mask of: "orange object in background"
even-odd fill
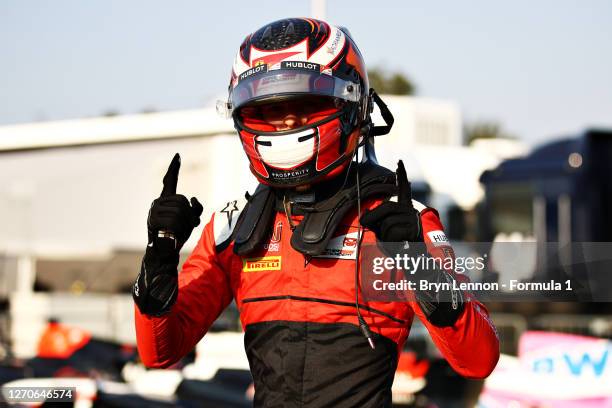
[[[429,370],[430,366],[429,362],[426,360],[417,361],[417,355],[413,352],[404,351],[400,355],[398,363],[397,372],[407,373],[413,378],[424,378]]]
[[[64,325],[51,319],[48,324],[39,341],[37,352],[37,357],[44,358],[67,358],[88,343],[91,338],[91,334],[84,330],[77,328]]]

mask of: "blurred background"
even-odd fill
[[[183,157],[178,191],[204,202],[204,218],[256,185],[230,121],[216,115],[215,100],[225,98],[233,58],[244,36],[268,22],[285,17],[310,16],[348,27],[367,62],[371,86],[381,93],[397,120],[391,133],[376,140],[379,162],[392,169],[403,158],[418,199],[439,209],[451,241],[556,243],[560,249],[575,242],[612,242],[612,102],[612,4],[607,1],[419,2],[383,1],[376,4],[343,0],[306,0],[254,2],[68,1],[45,2],[8,0],[0,4],[0,348],[0,383],[16,385],[67,384],[80,387],[79,406],[248,406],[252,390],[236,308],[230,307],[194,352],[172,370],[147,370],[139,364],[134,347],[133,304],[129,293],[147,240],[145,221],[151,201],[160,194],[162,177],[175,151]],[[555,302],[494,302],[487,304],[499,332],[504,355],[493,375],[485,383],[458,378],[440,357],[422,326],[415,325],[399,366],[393,396],[398,406],[465,407],[611,406],[612,402],[611,303],[567,301]],[[201,225],[185,246],[186,256],[201,232]],[[546,254],[534,252],[528,256],[554,263]]]

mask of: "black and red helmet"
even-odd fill
[[[218,108],[232,117],[250,164],[251,171],[260,182],[276,187],[291,187],[316,182],[333,177],[347,167],[360,140],[363,125],[369,122],[369,87],[365,65],[359,50],[346,29],[333,26],[325,22],[308,18],[289,18],[270,23],[246,37],[234,61],[229,89],[229,99],[218,104]],[[286,129],[273,125],[266,115],[282,115],[284,112],[296,112],[300,122],[295,126]]]

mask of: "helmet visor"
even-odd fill
[[[230,93],[230,109],[236,109],[248,103],[270,99],[274,97],[284,96],[317,95],[338,98],[350,102],[358,102],[360,98],[359,85],[315,70],[310,71],[293,69],[279,69],[258,73],[239,80]]]
[[[300,128],[326,119],[340,111],[345,102],[339,99],[314,95],[278,97],[246,104],[234,112],[234,119],[244,127],[252,130],[272,132]]]

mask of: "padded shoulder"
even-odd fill
[[[217,249],[219,251],[226,247],[230,240],[233,232],[238,222],[239,217],[245,207],[247,202],[245,198],[228,201],[224,206],[214,213],[213,226],[213,232]]]

